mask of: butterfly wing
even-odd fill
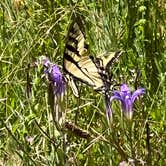
[[[80,24],[78,22],[74,22],[71,26],[69,30],[68,37],[64,53],[63,62],[63,67],[66,72],[71,76],[80,81],[94,88],[94,90],[102,90],[102,88],[106,86],[107,82],[109,81],[107,76],[109,68],[119,57],[122,53],[122,51],[112,52],[102,54],[97,56],[98,57],[93,57],[89,56],[86,43],[85,42],[84,30],[81,30],[82,25],[78,25]]]
[[[99,64],[98,65],[103,67],[104,70],[108,71],[111,66],[116,62],[118,61],[120,56],[122,55],[124,51],[120,51],[122,50],[118,51],[112,52],[107,52],[99,55],[95,58],[99,61]]]
[[[84,34],[81,30],[77,22],[75,22],[71,28],[70,28],[64,54],[63,65],[64,70],[69,74],[80,81],[93,87],[96,89],[99,87],[103,86],[103,82],[99,73],[98,74],[98,69],[92,59],[89,57],[88,52],[86,47]]]

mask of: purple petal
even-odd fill
[[[129,88],[127,84],[122,84],[120,89],[121,93],[121,96],[124,101],[126,97],[127,96],[131,96],[131,93]]]
[[[56,65],[52,65],[50,73],[50,80],[57,83],[58,81],[58,83],[61,82],[62,82],[63,77],[59,69]]]
[[[140,95],[145,94],[145,89],[143,88],[139,88],[141,89],[136,90],[133,94],[131,98],[131,99],[134,104],[135,99]]]
[[[46,69],[46,73],[48,74],[48,79],[53,83],[54,87],[54,94],[59,95],[63,95],[63,94],[65,90],[65,81],[63,76],[58,66],[54,64],[48,64],[51,65],[47,68],[49,69]]]
[[[61,72],[60,72],[59,68],[55,65],[53,65],[52,68],[52,70],[49,76],[51,82],[52,81],[54,83],[55,89],[54,87],[55,94],[62,94],[64,92],[65,88],[65,82]]]
[[[127,98],[125,101],[126,106],[127,110],[126,108],[127,111],[131,111],[133,107],[133,101],[132,103],[131,98]]]
[[[118,97],[121,98],[121,93],[119,91],[115,91],[114,90],[113,95]]]
[[[128,96],[126,96],[124,107],[124,109],[122,104],[122,108],[126,117],[129,119],[132,119],[133,113],[133,103],[130,97]]]
[[[114,100],[118,100],[122,101],[123,99],[122,100],[121,96],[115,95],[110,98],[110,103]]]
[[[115,94],[117,95],[111,97],[110,99],[110,103],[114,100],[119,100],[121,102],[122,110],[125,111],[126,111],[127,107],[127,105],[125,104],[127,104],[123,98],[118,94],[120,93]]]
[[[129,91],[130,93],[130,89],[127,84],[122,84],[120,90],[122,92],[128,92]]]

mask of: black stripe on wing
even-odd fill
[[[72,53],[76,54],[77,56],[81,56],[78,50],[76,49],[78,48],[74,48],[74,47],[70,45],[66,45],[66,50],[65,53],[68,54],[66,52],[70,52],[69,51]]]

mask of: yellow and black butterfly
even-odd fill
[[[80,21],[82,20],[75,20],[71,25],[69,29],[68,36],[64,52],[63,61],[63,65],[64,71],[68,73],[70,77],[70,84],[72,80],[73,81],[72,77],[73,78],[82,82],[92,87],[93,87],[94,90],[99,91],[103,91],[107,86],[107,90],[110,87],[109,82],[110,82],[108,74],[109,72],[109,68],[118,58],[122,53],[124,51],[111,52],[99,55],[95,57],[90,56],[88,53],[88,46],[85,42],[85,37],[83,29],[83,25]],[[75,96],[77,92],[77,90],[76,85],[74,88],[73,86],[74,84],[72,83],[73,90],[75,91]]]

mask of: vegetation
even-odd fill
[[[118,165],[122,160],[137,165],[164,165],[166,161],[165,155],[166,151],[166,83],[165,79],[166,75],[166,6],[164,0],[113,0],[107,1],[95,0],[68,0],[64,1],[46,0],[4,0],[0,2],[0,108],[0,161],[1,165],[111,165]],[[133,119],[129,120],[122,115],[120,103],[115,101],[110,104],[113,110],[113,121],[110,125],[107,120],[103,96],[92,89],[92,88],[77,82],[81,93],[80,98],[76,98],[69,87],[63,99],[63,115],[61,119],[56,120],[54,115],[52,106],[53,98],[49,90],[49,82],[45,79],[43,70],[36,66],[35,64],[39,56],[45,55],[62,69],[63,54],[68,28],[71,21],[71,17],[74,12],[84,16],[86,25],[86,35],[90,53],[93,55],[99,54],[105,51],[118,50],[120,49],[126,51],[116,64],[112,68],[113,78],[117,84],[127,83],[134,91],[140,87],[146,88],[146,94],[138,98],[134,104],[134,112]],[[116,85],[113,89],[120,89]]]

